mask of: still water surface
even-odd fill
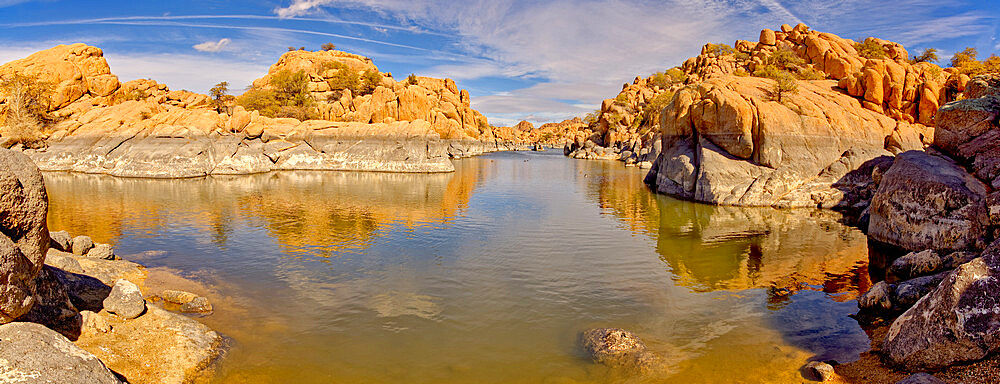
[[[292,172],[186,180],[143,180],[56,173],[45,174],[50,198],[50,227],[116,244],[118,254],[151,267],[152,287],[159,272],[184,276],[213,301],[217,312],[200,320],[233,339],[233,347],[209,381],[264,383],[601,383],[622,382],[647,383],[799,382],[798,368],[811,359],[851,361],[868,348],[868,337],[848,315],[856,311],[855,297],[868,288],[866,239],[859,231],[841,225],[837,214],[810,210],[789,211],[705,206],[652,194],[641,183],[643,171],[612,162],[571,160],[551,151],[546,153],[499,153],[455,162],[456,173],[429,175],[321,172]],[[652,377],[591,364],[576,345],[580,330],[597,326],[621,327],[634,331],[664,360],[669,374]]]

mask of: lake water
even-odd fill
[[[868,349],[869,339],[849,314],[856,312],[856,296],[869,288],[866,236],[841,224],[839,215],[822,211],[711,207],[653,194],[640,182],[645,170],[623,167],[621,162],[572,160],[551,151],[498,153],[456,161],[455,173],[426,175],[331,172],[292,172],[185,180],[144,180],[57,173],[45,174],[50,198],[50,229],[91,235],[96,241],[114,243],[118,254],[151,267],[150,288],[161,276],[180,275],[199,284],[179,287],[199,290],[211,299],[217,312],[200,320],[233,339],[233,347],[208,381],[264,383],[739,383],[802,381],[798,369],[809,360],[851,361]],[[620,327],[636,332],[665,363],[667,372],[650,375],[607,368],[590,362],[577,345],[579,332],[590,327]]]

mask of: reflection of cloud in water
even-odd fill
[[[414,316],[429,320],[437,320],[442,310],[441,305],[438,303],[439,299],[430,296],[417,294],[410,292],[391,291],[375,295],[370,298],[370,308],[376,312],[378,317],[389,318],[404,316]]]

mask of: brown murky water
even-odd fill
[[[617,163],[573,160],[551,153],[500,153],[456,162],[456,173],[435,175],[311,172],[165,181],[124,179],[89,175],[48,174],[51,228],[114,243],[121,255],[159,270],[178,273],[205,285],[184,288],[204,291],[215,303],[216,313],[201,320],[233,339],[234,347],[216,370],[212,382],[299,383],[621,383],[781,383],[802,381],[797,369],[811,359],[851,361],[868,348],[868,338],[848,315],[856,311],[855,298],[868,287],[866,239],[859,231],[843,226],[831,212],[710,207],[651,194],[641,183],[643,172]],[[576,345],[579,331],[592,326],[622,327],[635,331],[666,363],[666,373],[650,375],[612,370],[589,362]]]

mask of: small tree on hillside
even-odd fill
[[[911,62],[914,64],[924,62],[935,63],[939,61],[938,50],[934,48],[927,48],[919,55],[912,58]]]
[[[292,46],[288,46],[290,47],[287,47],[287,49],[289,52],[294,51],[296,51],[296,48]]]
[[[229,94],[229,82],[224,81],[217,84],[210,89],[210,95],[212,100],[212,104],[218,113],[228,112],[228,105],[232,98]]]
[[[780,71],[774,76],[775,84],[772,91],[778,102],[782,102],[784,95],[797,92],[797,80],[795,76],[786,71]]]
[[[418,84],[418,80],[416,75],[411,73],[407,78],[407,83],[411,85],[416,85]]]
[[[336,49],[336,47],[333,43],[329,43],[329,42],[321,45],[321,49],[325,51],[332,51]]]

